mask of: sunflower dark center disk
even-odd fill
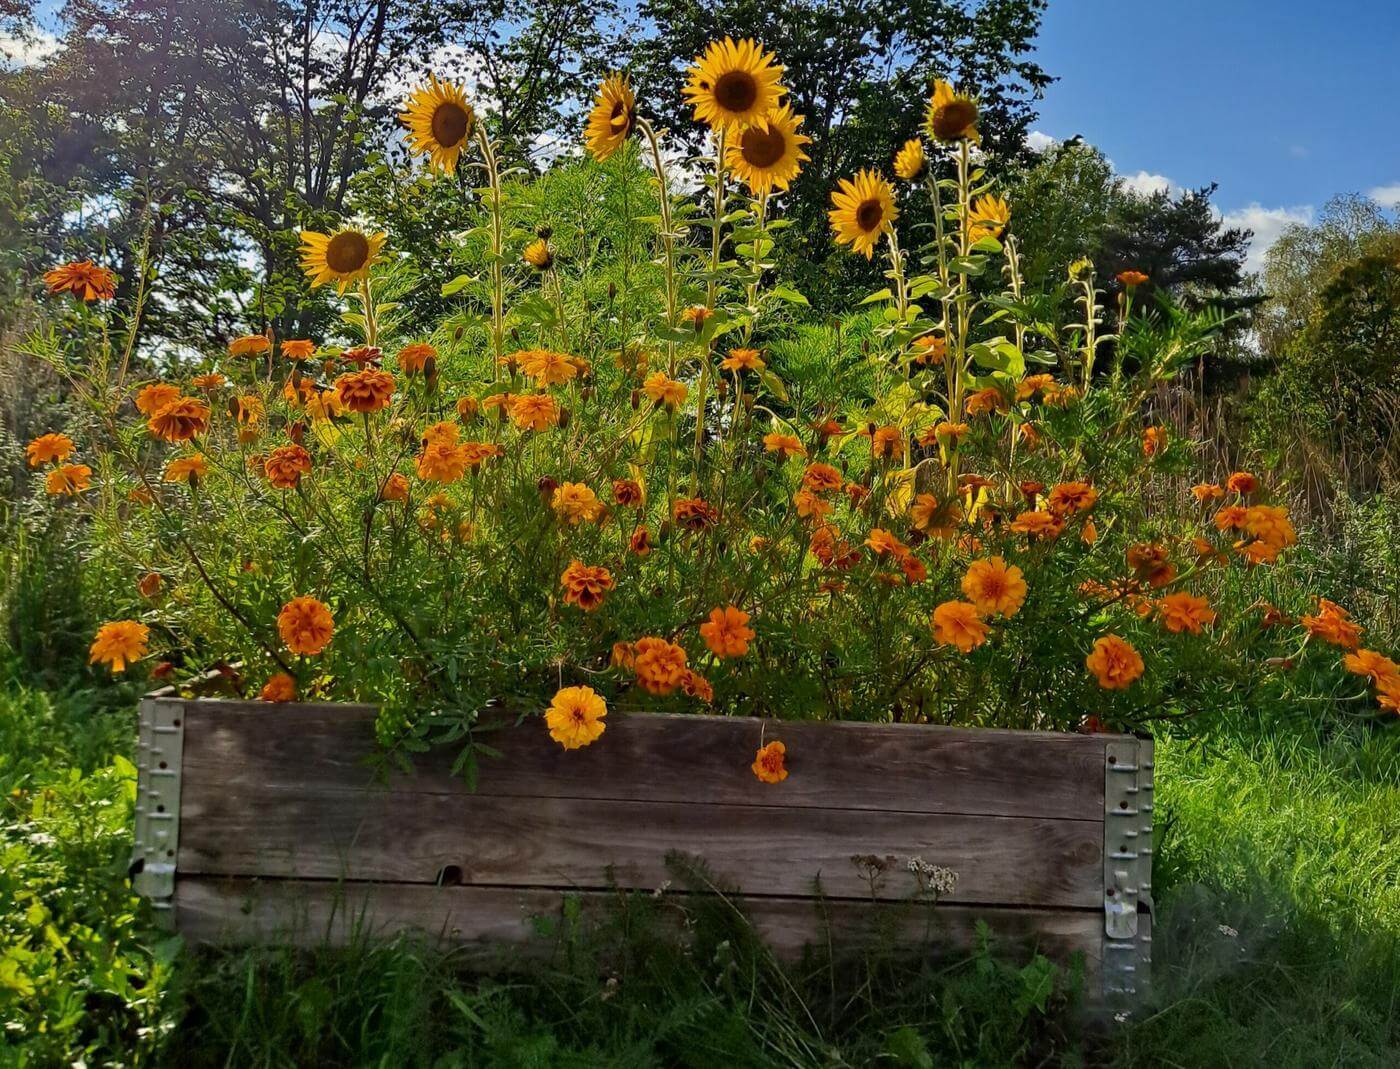
[[[743,132],[741,140],[741,154],[746,162],[757,168],[769,168],[784,157],[786,146],[786,140],[781,130],[774,126],[766,128],[750,127]]]
[[[448,101],[438,105],[433,114],[431,124],[432,133],[435,141],[445,148],[451,148],[457,145],[466,137],[470,124],[470,118],[466,110],[456,103]]]
[[[345,274],[353,273],[364,267],[369,257],[369,243],[364,235],[351,231],[345,231],[337,234],[329,240],[326,253],[326,264],[335,272]]]
[[[720,77],[714,86],[714,97],[721,107],[730,112],[741,113],[750,110],[754,105],[758,96],[758,85],[754,77],[746,71],[731,71]]]
[[[870,199],[862,202],[856,210],[856,220],[859,227],[866,232],[871,232],[879,227],[884,217],[884,208],[878,199]]]
[[[938,111],[933,120],[933,131],[940,139],[951,139],[962,135],[965,130],[977,121],[977,107],[969,101],[955,100]]]

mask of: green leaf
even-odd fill
[[[765,368],[760,374],[760,380],[763,384],[776,398],[785,403],[790,399],[785,386],[780,378],[769,369]]]
[[[776,299],[792,304],[804,306],[810,305],[807,298],[794,288],[784,285],[779,285],[774,287],[769,291],[769,295]]]
[[[978,276],[985,272],[986,260],[979,256],[955,257],[948,262],[948,269],[954,273]]]
[[[441,288],[441,296],[446,297],[455,295],[467,286],[475,281],[477,276],[473,276],[464,274],[459,274],[448,282],[443,284]]]
[[[893,297],[893,293],[891,289],[887,287],[869,295],[860,302],[862,305],[891,300]]]

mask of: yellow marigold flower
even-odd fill
[[[572,526],[587,522],[596,522],[604,513],[604,507],[592,489],[581,483],[565,482],[554,490],[551,501],[551,507],[560,518]]]
[[[428,155],[430,168],[448,175],[453,174],[473,129],[475,112],[467,100],[464,87],[439,79],[434,73],[427,83],[414,90],[399,117],[408,130],[408,148],[415,155]]]
[[[801,169],[801,164],[809,159],[802,146],[809,144],[811,139],[797,131],[804,117],[794,114],[788,104],[783,104],[761,119],[745,127],[732,136],[726,150],[726,164],[737,177],[746,184],[753,195],[761,196],[775,190],[786,191]]]
[[[607,714],[607,706],[603,697],[587,686],[565,687],[557,691],[550,706],[545,710],[545,720],[551,738],[567,750],[577,749],[591,744],[601,736],[605,729],[604,719]]]
[[[124,672],[128,664],[144,658],[148,652],[149,628],[135,620],[123,620],[106,623],[100,626],[90,648],[90,664],[107,663],[114,674]]]
[[[334,631],[334,621],[329,608],[316,598],[308,596],[297,596],[285,604],[279,614],[277,621],[280,637],[289,650],[298,655],[318,655],[331,641]]]
[[[468,467],[467,451],[464,447],[444,441],[428,441],[416,460],[416,471],[419,478],[428,481],[449,485],[461,479]]]
[[[743,370],[762,371],[766,366],[757,349],[749,348],[737,348],[729,351],[728,356],[722,360],[720,366],[723,371],[738,372]]]
[[[756,632],[747,626],[751,616],[733,605],[712,609],[707,622],[700,626],[699,631],[707,646],[716,657],[723,658],[744,656],[748,652],[749,642],[755,638]]]
[[[112,271],[89,260],[66,263],[46,272],[43,277],[50,294],[70,293],[76,298],[86,302],[113,299],[116,292],[116,276]]]
[[[554,252],[549,242],[544,238],[537,238],[526,246],[522,253],[522,261],[541,272],[549,270],[554,265]]]
[[[765,783],[776,784],[786,779],[789,773],[785,766],[785,745],[781,741],[775,740],[758,749],[751,768],[756,778]]]
[[[907,181],[914,181],[921,177],[926,170],[927,162],[923,143],[920,138],[913,138],[906,141],[897,152],[894,159],[893,168],[897,177]]]
[[[604,79],[598,90],[586,124],[584,135],[587,149],[599,163],[605,161],[621,148],[636,124],[636,107],[635,96],[625,75],[614,73]]]
[[[936,641],[941,644],[954,646],[964,653],[968,653],[986,642],[987,627],[979,615],[975,606],[967,602],[947,601],[936,607],[932,616],[931,623]]]
[[[389,405],[396,388],[395,380],[391,374],[378,368],[366,367],[361,370],[340,375],[335,381],[335,397],[345,411],[360,414],[374,414],[384,409]]]
[[[302,361],[310,359],[315,354],[317,346],[315,342],[308,339],[292,339],[283,341],[280,348],[281,354],[284,358],[293,361]]]
[[[76,446],[70,437],[61,433],[48,433],[35,438],[25,447],[29,467],[36,467],[49,463],[61,463],[75,452]]]
[[[396,358],[400,369],[406,374],[412,375],[425,371],[429,361],[436,361],[438,353],[435,347],[427,343],[414,343],[405,346],[399,351]]]
[[[675,691],[681,684],[688,670],[688,659],[684,649],[658,637],[644,637],[635,644],[634,670],[643,689],[654,695],[666,695]]]
[[[925,129],[935,140],[947,143],[961,140],[978,141],[976,125],[978,118],[978,107],[971,97],[957,93],[947,81],[936,80],[934,93],[927,106],[925,120]]]
[[[1004,198],[984,194],[971,204],[966,223],[969,241],[974,243],[986,237],[998,238],[1010,220],[1010,209]]]
[[[565,589],[565,603],[576,605],[587,613],[596,610],[603,602],[615,585],[612,575],[606,567],[585,565],[575,558],[561,575],[560,583]]]
[[[266,682],[260,691],[259,700],[271,703],[283,703],[295,700],[297,693],[296,681],[291,675],[285,672],[278,672],[271,676]]]
[[[831,196],[833,207],[827,212],[837,243],[851,245],[854,252],[863,254],[869,259],[873,257],[874,249],[883,235],[890,232],[898,215],[892,188],[886,179],[873,170],[866,169],[857,173],[853,179],[840,179],[839,187]]]
[[[46,493],[53,496],[75,496],[80,492],[89,488],[92,474],[92,470],[89,466],[80,464],[62,464],[52,468],[47,474],[45,482]]]
[[[688,388],[684,384],[669,378],[663,371],[656,371],[648,375],[643,384],[642,390],[650,400],[671,410],[679,408],[684,402],[688,394]]]
[[[1097,639],[1091,652],[1086,658],[1085,664],[1089,671],[1094,674],[1100,686],[1110,690],[1125,690],[1144,673],[1144,663],[1142,657],[1131,644],[1119,636],[1110,633]]]
[[[1289,518],[1287,509],[1281,506],[1253,505],[1246,509],[1244,524],[1245,531],[1259,539],[1276,551],[1295,545],[1297,541],[1296,532]]]
[[[544,431],[558,424],[560,417],[560,409],[554,398],[544,394],[526,394],[514,396],[510,405],[511,418],[517,426],[539,432]]]
[[[764,447],[767,452],[776,452],[785,458],[793,456],[806,456],[806,449],[796,435],[772,432],[764,435],[763,440]]]
[[[569,356],[551,350],[533,349],[513,354],[523,372],[533,378],[539,387],[547,387],[572,380],[577,375],[577,368]]]
[[[687,72],[687,83],[682,91],[686,101],[693,106],[695,120],[707,124],[717,130],[742,128],[762,120],[775,110],[781,97],[786,91],[779,81],[784,68],[776,64],[775,57],[753,39],[735,40],[727,39],[709,43],[704,54],[695,58]]]
[[[301,444],[291,443],[274,449],[264,461],[264,473],[270,484],[278,489],[293,489],[297,487],[303,474],[309,474],[312,469],[310,453]]]
[[[208,470],[208,461],[202,454],[195,454],[190,456],[172,459],[167,465],[164,472],[163,481],[169,483],[193,483],[206,477]]]
[[[261,333],[237,337],[228,342],[228,351],[231,356],[258,356],[271,350],[272,344],[269,338]]]
[[[1214,623],[1217,614],[1211,610],[1207,599],[1184,592],[1177,592],[1165,596],[1159,600],[1156,606],[1159,618],[1167,630],[1173,633],[1189,632],[1194,635],[1201,635],[1203,627]]]
[[[369,276],[370,269],[377,261],[386,239],[383,233],[370,233],[354,228],[344,228],[330,235],[312,231],[301,231],[301,265],[313,288],[335,282],[340,293]]]
[[[1027,595],[1027,588],[1021,568],[1007,563],[1001,556],[994,556],[989,559],[974,561],[962,579],[961,589],[982,616],[998,614],[1008,617],[1014,616],[1023,605]]]

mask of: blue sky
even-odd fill
[[[1257,230],[1255,258],[1285,222],[1312,218],[1332,195],[1349,192],[1369,193],[1389,208],[1400,206],[1400,0],[1157,0],[1151,4],[1103,0],[1051,0],[1042,29],[1038,61],[1060,80],[1047,90],[1034,130],[1059,139],[1078,134],[1104,150],[1120,172],[1139,185],[1195,186],[1218,181],[1217,204],[1226,215]]]

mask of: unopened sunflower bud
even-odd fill
[[[464,328],[462,325],[458,325],[455,329],[453,335],[454,341],[460,341],[464,334]]]
[[[630,402],[631,407],[634,411],[638,409],[640,404],[641,392],[640,390],[634,388],[631,392]]]
[[[608,285],[607,295],[610,302],[615,300],[617,291],[615,283],[610,281]]]

